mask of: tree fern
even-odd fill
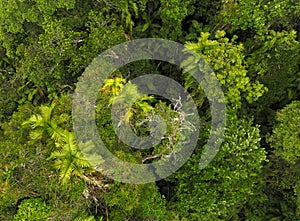
[[[61,149],[56,151],[52,152],[51,156],[47,159],[54,159],[54,165],[56,169],[60,171],[60,176],[62,183],[66,183],[71,177],[72,175],[76,175],[77,176],[87,178],[85,177],[84,176],[84,169],[91,171],[91,165],[89,162],[83,155],[76,143],[75,137],[73,132],[65,131],[64,132],[65,136],[61,143],[57,144],[61,146]]]
[[[57,142],[65,136],[62,129],[58,126],[58,121],[53,118],[52,117],[52,112],[55,106],[55,103],[50,106],[43,105],[39,108],[40,110],[40,114],[36,114],[32,115],[29,119],[22,124],[23,126],[28,125],[30,125],[33,130],[31,131],[30,136],[31,139],[36,140],[41,139],[45,134],[49,134],[53,140],[54,139]]]
[[[30,125],[33,130],[30,133],[31,139],[35,140],[42,139],[44,135],[50,135],[50,139],[55,141],[55,145],[56,149],[51,154],[48,160],[54,160],[54,164],[55,168],[59,171],[62,183],[65,183],[74,175],[78,176],[82,178],[87,182],[95,184],[99,186],[99,183],[96,183],[91,179],[84,175],[84,172],[89,172],[93,171],[91,165],[87,159],[83,155],[81,151],[76,142],[74,133],[63,129],[59,124],[62,123],[60,117],[56,118],[51,115],[56,104],[53,104],[49,106],[44,105],[40,107],[40,113],[32,115],[28,120],[23,123],[23,125]],[[87,148],[91,148],[89,143],[82,145]]]

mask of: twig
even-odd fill
[[[152,155],[144,157],[143,158],[142,160],[143,164],[146,160],[150,159],[153,159],[159,157],[163,156],[162,155],[161,153],[159,154]]]

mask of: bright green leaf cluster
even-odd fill
[[[234,38],[230,41],[225,35],[225,31],[218,31],[215,36],[216,40],[209,40],[210,34],[208,33],[202,33],[197,43],[187,43],[186,45],[188,49],[194,51],[202,57],[211,67],[214,71],[223,89],[228,106],[239,107],[242,105],[243,99],[250,103],[255,101],[262,96],[266,89],[262,84],[257,81],[252,82],[247,73],[247,69],[245,62],[244,48],[242,44],[237,44]],[[197,89],[192,86],[194,81],[188,74],[186,80],[186,87],[193,90]],[[196,60],[194,64],[198,64]]]
[[[277,123],[273,129],[273,133],[270,138],[271,146],[274,150],[276,155],[281,157],[292,164],[298,163],[300,156],[300,101],[295,101],[285,107],[285,108],[278,112],[276,119]]]

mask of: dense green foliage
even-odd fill
[[[100,0],[1,0],[0,5],[0,220],[117,220],[274,220],[296,221],[300,219],[300,26],[300,2],[296,0],[200,0],[114,0],[110,1]],[[186,137],[183,128],[192,128],[194,122],[187,121],[184,114],[169,101],[154,95],[146,95],[137,100],[126,113],[119,113],[119,123],[127,124],[139,136],[146,136],[153,132],[149,126],[157,114],[166,120],[164,140],[150,149],[137,151],[119,140],[113,128],[111,117],[111,107],[140,97],[139,91],[130,81],[135,77],[150,73],[160,74],[172,78],[184,86],[197,104],[201,129],[197,145],[191,157],[179,170],[170,176],[154,183],[140,185],[119,183],[104,176],[91,165],[81,152],[75,138],[72,122],[72,96],[80,76],[95,57],[112,46],[129,40],[150,37],[162,38],[176,41],[186,45],[187,49],[198,53],[213,69],[223,90],[227,104],[226,131],[221,147],[213,161],[204,169],[199,169],[199,162],[211,129],[211,118],[209,102],[203,90],[190,74],[173,65],[157,61],[140,61],[129,64],[112,74],[99,91],[95,109],[98,131],[109,150],[120,159],[137,164],[153,162],[174,155]],[[193,64],[199,69],[198,63],[188,57],[181,66]],[[87,142],[85,147],[90,148],[92,144]]]
[[[31,199],[26,199],[22,201],[18,208],[18,213],[15,215],[14,220],[42,220],[48,217],[51,210],[50,209],[41,199],[36,198],[29,198]]]

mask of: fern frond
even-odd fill
[[[66,182],[74,175],[81,177],[84,176],[84,169],[88,170],[92,168],[90,163],[83,155],[81,151],[76,142],[74,132],[64,131],[64,137],[61,141],[60,146],[61,146],[61,150],[54,151],[48,159],[53,159],[55,160],[54,165],[56,169],[60,171],[60,176],[62,183]]]
[[[42,105],[39,109],[40,109],[41,115],[45,122],[49,122],[51,119],[52,112],[55,106],[55,103],[52,103],[51,106]]]

